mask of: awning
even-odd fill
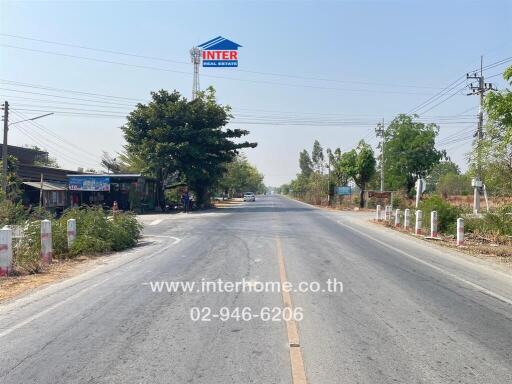
[[[68,186],[64,183],[50,182],[44,182],[42,183],[43,189],[42,187],[43,191],[66,191]],[[23,182],[22,184],[33,188],[40,189],[41,189],[41,183],[39,182]]]

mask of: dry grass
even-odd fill
[[[215,208],[220,208],[229,207],[240,204],[243,200],[244,199],[238,198],[234,198],[230,200],[223,200],[225,201],[219,200],[214,202],[213,204]]]
[[[82,256],[74,259],[56,260],[50,265],[44,268],[41,273],[15,276],[10,276],[7,278],[0,278],[0,303],[4,302],[17,296],[32,291],[37,288],[78,274],[82,272],[102,257],[86,256]]]
[[[489,239],[469,234],[466,234],[464,244],[463,246],[457,246],[455,237],[438,234],[439,239],[435,240],[436,244],[447,247],[482,258],[498,258],[500,263],[504,262],[508,263],[512,263],[512,241],[505,244],[498,244]],[[433,241],[424,236],[416,236],[413,232],[413,230],[407,231],[394,227],[394,225],[384,221],[378,223],[375,221],[372,222],[410,235],[428,241]]]

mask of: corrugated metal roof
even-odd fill
[[[43,182],[43,190],[46,191],[63,191],[67,190],[67,185],[63,183],[62,183]],[[22,184],[38,189],[41,189],[41,183],[39,182],[23,182]]]

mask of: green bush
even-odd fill
[[[70,209],[64,212],[61,218],[52,220],[53,257],[58,258],[75,257],[82,254],[95,254],[126,249],[135,246],[141,234],[142,227],[138,222],[135,215],[131,213],[118,213],[113,217],[99,207],[84,207],[79,209]],[[14,249],[14,266],[17,271],[23,273],[36,273],[40,268],[40,219],[46,218],[43,212],[36,212],[33,217],[24,223],[24,238],[16,243]],[[67,221],[72,218],[76,220],[77,236],[72,246],[68,250],[67,237]]]
[[[456,230],[456,222],[458,217],[462,214],[462,210],[460,207],[454,206],[447,202],[440,195],[433,195],[421,201],[418,208],[423,211],[423,228],[430,228],[431,211],[437,211],[438,217],[438,233],[444,233],[455,234]]]
[[[496,240],[500,237],[512,236],[512,205],[505,205],[492,212],[486,213],[480,218],[476,217],[467,217],[465,220],[465,230],[466,232],[484,236],[490,236],[496,238]]]

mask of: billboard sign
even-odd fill
[[[69,190],[74,191],[110,191],[110,178],[101,176],[95,177],[94,176],[90,177],[72,176],[74,177],[69,177]]]
[[[339,186],[335,187],[335,194],[338,195],[344,196],[345,195],[351,195],[352,193],[352,188],[349,186]]]
[[[202,54],[202,67],[238,67],[238,48],[242,46],[221,36],[219,36],[198,46],[201,50]]]
[[[386,199],[384,198],[390,199],[391,197],[391,192],[384,192],[372,191],[368,191],[368,196],[369,198]]]

